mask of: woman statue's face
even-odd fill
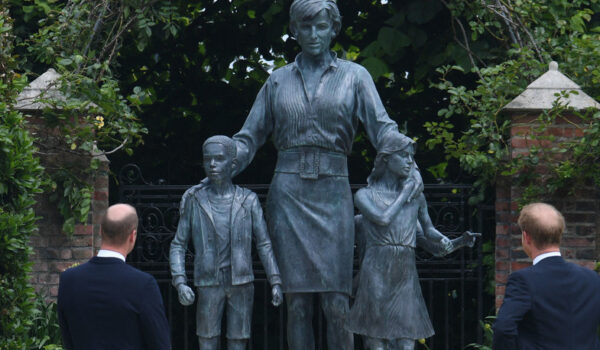
[[[302,52],[311,56],[317,56],[329,51],[330,44],[335,34],[332,22],[327,14],[326,10],[321,10],[314,18],[300,22],[296,30],[297,40],[302,49]]]

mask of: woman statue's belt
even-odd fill
[[[302,179],[317,179],[320,175],[325,176],[348,176],[347,165],[347,158],[343,153],[330,152],[317,148],[295,148],[290,150],[280,151],[278,154],[278,158],[275,172],[282,173],[299,174]]]
[[[375,242],[373,243],[372,243],[368,246],[380,246],[387,247],[385,246],[394,247],[401,247],[415,249],[416,247],[410,244],[401,243],[381,242]]]

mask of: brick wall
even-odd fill
[[[565,217],[567,227],[561,242],[561,253],[568,260],[593,269],[600,256],[600,191],[592,186],[577,190],[575,194],[543,199],[555,206]],[[521,233],[516,221],[519,213],[519,200],[521,196],[521,190],[508,178],[503,178],[498,181],[496,191],[496,249],[495,253],[496,267],[496,307],[500,308],[505,292],[505,285],[511,272],[531,265],[531,261],[522,250],[521,243]],[[559,118],[545,130],[544,135],[554,135],[554,141],[533,139],[529,137],[535,132],[537,125],[537,115],[524,113],[512,115],[511,140],[511,157],[529,154],[530,147],[535,146],[549,147],[554,142],[560,142],[583,136],[583,130],[577,126],[582,122],[577,117],[569,115]],[[544,170],[541,165],[537,170],[543,175]]]
[[[76,224],[73,235],[68,235],[62,231],[63,220],[54,202],[49,199],[50,195],[45,193],[38,196],[35,211],[38,218],[38,233],[32,236],[30,242],[33,249],[31,282],[35,289],[48,300],[55,300],[58,292],[59,274],[68,267],[85,262],[95,254],[100,245],[100,220],[108,205],[108,181],[109,163],[105,156],[101,156],[99,169],[86,180],[95,187],[87,222],[83,224]],[[92,156],[82,157],[61,151],[61,139],[56,130],[48,130],[39,117],[29,116],[29,127],[36,135],[38,140],[44,140],[45,144],[52,151],[40,152],[40,157],[42,165],[49,169],[68,163],[72,166],[76,164],[87,168]]]

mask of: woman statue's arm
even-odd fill
[[[234,176],[238,174],[247,167],[254,157],[258,149],[265,143],[273,128],[273,120],[270,107],[270,78],[263,86],[259,92],[244,124],[241,130],[232,137],[236,144],[237,150],[237,166],[234,172]]]

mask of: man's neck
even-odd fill
[[[116,258],[125,261],[125,255],[120,252],[114,251],[116,250],[104,249],[99,249],[97,257],[102,258]]]
[[[129,252],[128,253],[127,248],[123,247],[116,246],[108,244],[102,244],[100,248],[100,250],[106,250],[118,253],[125,257],[127,256]]]
[[[532,260],[536,263],[540,261],[546,257],[545,255],[549,253],[554,253],[549,255],[557,254],[560,255],[560,248],[557,246],[551,246],[553,247],[549,247],[537,250],[534,252],[532,252],[532,257],[531,255]]]

